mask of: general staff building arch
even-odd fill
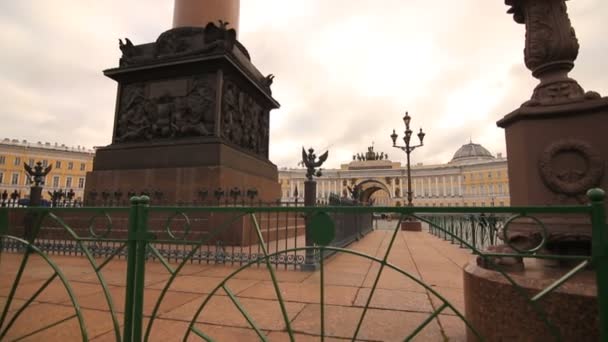
[[[507,159],[500,154],[495,156],[479,144],[469,142],[458,149],[451,160],[445,164],[426,165],[421,163],[412,166],[412,180],[413,202],[415,206],[506,206],[510,205],[508,188]],[[363,201],[379,206],[394,206],[407,204],[407,171],[405,165],[389,159],[387,154],[375,152],[373,147],[368,147],[367,152],[355,154],[352,160],[335,169],[323,169],[323,176],[317,179],[317,200],[326,201],[332,193],[343,197],[350,197],[349,188],[361,187]],[[281,185],[283,202],[303,201],[304,193],[305,170],[283,168],[278,171]]]

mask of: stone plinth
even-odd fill
[[[524,106],[509,114],[499,121],[498,126],[505,128],[507,152],[509,156],[508,165],[511,204],[515,206],[584,204],[588,201],[585,195],[587,190],[597,187],[608,189],[608,177],[606,177],[606,160],[608,160],[608,141],[605,137],[608,124],[608,97],[567,104],[548,106]],[[575,237],[589,239],[591,235],[591,228],[588,218],[580,219],[562,215],[550,221],[542,220],[549,224],[550,240],[568,239]]]
[[[401,223],[401,230],[406,231],[418,231],[416,232],[422,231],[421,221],[405,221]]]
[[[486,341],[534,341],[543,342],[555,339],[541,317],[514,286],[501,273],[479,267],[473,260],[464,268],[464,294],[466,318]],[[599,316],[594,272],[585,270],[537,302],[538,307],[547,315],[547,319],[560,331],[562,341],[599,341]],[[515,282],[522,288],[527,298],[533,297],[563,275],[564,270],[550,269],[541,265],[526,265],[526,271],[518,273],[509,273]],[[479,341],[473,332],[467,331],[467,341]]]
[[[224,192],[222,203],[228,198],[230,190],[236,188],[242,192],[237,201],[241,202],[249,189],[255,189],[259,192],[256,201],[271,202],[281,197],[276,166],[268,161],[242,151],[229,145],[220,143],[183,142],[173,144],[120,145],[98,149],[94,162],[94,171],[87,174],[87,189],[99,193],[104,191],[111,192],[120,189],[125,196],[128,192],[140,193],[160,191],[162,195],[162,202],[171,204],[180,202],[189,203],[199,201],[199,191],[207,191],[207,199],[213,198],[215,189],[221,188]]]
[[[193,202],[198,191],[206,191],[208,198],[213,198],[215,190],[221,189],[225,200],[231,190],[237,189],[243,197],[248,190],[256,189],[256,200],[275,201],[281,197],[276,166],[268,160],[270,111],[280,105],[271,97],[272,76],[264,77],[252,63],[246,49],[236,39],[236,31],[223,24],[208,23],[205,27],[179,27],[162,33],[154,43],[135,45],[128,39],[119,45],[123,53],[119,67],[104,71],[105,75],[118,82],[118,90],[112,144],[97,150],[92,172],[87,175],[85,201],[91,202],[92,194],[107,194],[150,193],[154,202],[154,193],[162,194],[162,203]]]

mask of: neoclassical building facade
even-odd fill
[[[43,199],[50,199],[48,192],[57,191],[74,192],[74,199],[81,201],[84,196],[86,173],[92,170],[92,162],[95,151],[80,146],[72,147],[64,145],[39,142],[35,143],[24,140],[10,139],[6,138],[0,141],[0,196],[5,192],[10,194],[16,191],[23,198],[28,198],[31,185],[30,180],[24,169],[23,163],[27,163],[31,166],[40,161],[44,167],[52,164],[53,168],[46,178],[43,194]]]
[[[411,178],[414,206],[510,206],[507,167],[507,159],[500,154],[494,156],[481,145],[470,142],[459,148],[447,164],[429,165],[419,164],[411,166]],[[337,169],[324,169],[321,177],[317,178],[317,199],[326,201],[332,193],[345,197],[349,195],[349,188],[359,185],[362,190],[362,198],[378,206],[399,206],[407,204],[407,166],[386,159],[385,154],[374,152],[373,147],[369,147],[366,153],[354,155],[353,160]],[[282,190],[282,198],[284,202],[302,201],[305,177],[305,169],[283,169],[278,172]]]

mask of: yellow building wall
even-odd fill
[[[28,198],[30,185],[24,167],[24,162],[32,166],[39,161],[46,165],[53,165],[52,171],[46,176],[43,194],[43,198],[50,199],[48,191],[60,190],[67,191],[71,189],[75,192],[75,199],[83,199],[86,173],[92,170],[93,152],[84,150],[76,151],[70,148],[57,149],[32,147],[31,145],[0,143],[0,194],[6,190],[9,194],[16,190],[21,192],[21,198]],[[12,181],[16,174],[17,185]]]

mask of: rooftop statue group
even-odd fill
[[[368,152],[364,153],[358,153],[355,155],[353,155],[353,161],[367,161],[384,160],[388,160],[389,156],[383,152],[379,153],[378,152],[374,152],[374,148],[373,146],[369,146],[368,148]]]

